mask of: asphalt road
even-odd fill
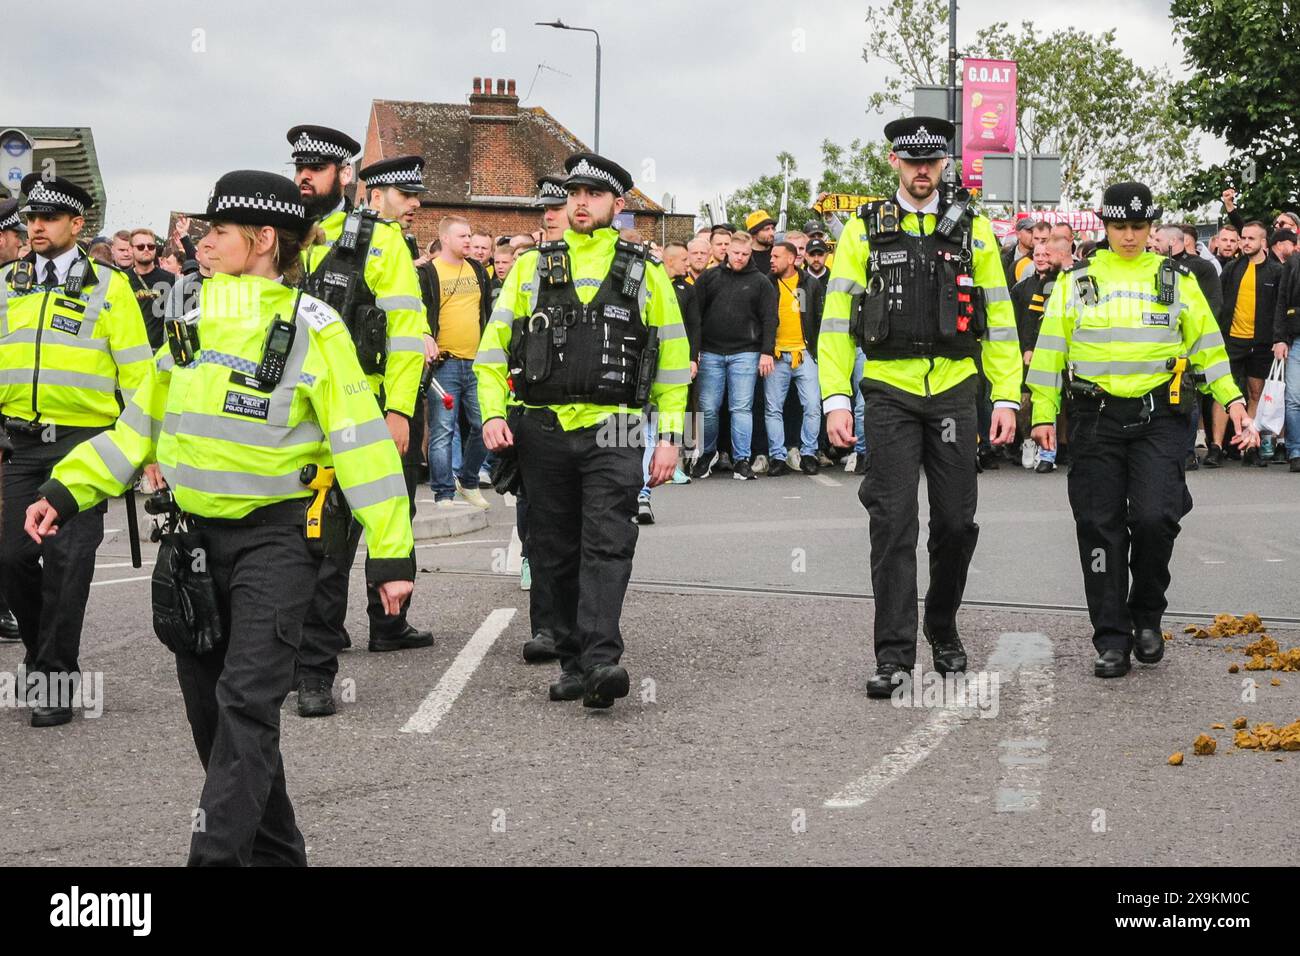
[[[1298,755],[1233,751],[1232,732],[1209,729],[1239,716],[1282,724],[1300,718],[1300,674],[1228,674],[1244,639],[1200,640],[1181,634],[1182,625],[1225,611],[1297,618],[1295,582],[1300,556],[1300,479],[1277,467],[1191,474],[1195,504],[1178,544],[1167,629],[1176,632],[1164,663],[1116,681],[1095,680],[1086,617],[1036,606],[1079,606],[1083,599],[1063,474],[1040,476],[1005,467],[980,479],[980,539],[960,627],[987,693],[973,710],[867,701],[863,686],[871,666],[865,513],[856,500],[857,479],[838,471],[744,483],[722,477],[654,492],[658,524],[643,529],[623,622],[634,695],[606,713],[545,700],[554,666],[530,667],[519,659],[528,609],[514,573],[513,511],[495,496],[487,530],[422,546],[413,619],[435,630],[435,648],[397,654],[346,653],[338,688],[348,697],[335,718],[305,721],[286,703],[282,740],[290,789],[314,864],[1085,864],[1188,865],[1293,863]],[[104,543],[87,616],[81,666],[104,674],[103,714],[54,729],[31,730],[22,709],[0,714],[0,836],[8,861],[21,864],[176,864],[183,863],[202,774],[188,731],[170,657],[151,634],[146,570],[130,569],[121,532]],[[1203,731],[1219,739],[1215,756],[1193,757],[1191,741]],[[0,672],[17,669],[21,648],[0,644]],[[364,641],[364,603],[354,599],[349,626]],[[1300,641],[1292,624],[1270,629],[1286,648]],[[1165,762],[1176,749],[1188,754],[1181,768]]]

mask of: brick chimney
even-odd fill
[[[533,172],[515,132],[520,119],[516,80],[496,79],[485,77],[475,77],[469,99],[469,117],[471,137],[471,194],[488,196],[532,196],[536,187]]]

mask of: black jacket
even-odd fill
[[[700,344],[701,316],[696,288],[684,275],[671,278],[676,295],[689,343],[690,361],[697,362]]]
[[[440,310],[442,299],[439,279],[434,265],[431,261],[417,268],[421,290],[421,295],[426,307],[430,332],[436,341],[438,335]],[[464,261],[470,266],[478,281],[480,292],[480,336],[486,325],[494,302],[492,282],[481,263],[467,256]]]
[[[1300,337],[1300,255],[1295,255],[1283,266],[1279,280],[1273,332],[1273,341],[1291,343]]]
[[[1015,313],[1019,345],[1021,353],[1035,349],[1045,310],[1046,300],[1050,294],[1047,287],[1056,281],[1059,275],[1059,270],[1053,269],[1042,275],[1036,272],[1030,272],[1012,287],[1010,294]]]
[[[1256,265],[1255,284],[1255,316],[1253,342],[1259,345],[1268,346],[1274,342],[1274,328],[1279,286],[1285,268],[1273,256],[1266,255],[1263,262]],[[1225,338],[1229,335],[1238,294],[1249,260],[1244,256],[1233,260],[1225,267],[1222,275],[1223,301],[1218,317],[1220,329]]]
[[[128,278],[135,294],[143,317],[150,346],[156,351],[165,342],[164,314],[167,298],[176,278],[173,274],[156,265],[151,272],[143,276],[139,275],[134,269],[123,270]]]
[[[1175,261],[1187,267],[1195,276],[1202,291],[1209,304],[1211,311],[1216,317],[1220,315],[1223,304],[1223,294],[1219,275],[1213,264],[1197,255],[1188,254],[1184,252],[1171,257]]]
[[[818,338],[824,301],[824,287],[820,281],[803,270],[797,270],[796,296],[800,306],[800,315],[803,338],[811,357],[816,360]],[[776,285],[780,281],[776,275],[769,273],[769,278],[778,297],[778,325],[779,323],[779,290]],[[772,344],[775,351],[775,337]]]
[[[740,271],[722,267],[707,270],[695,284],[701,315],[700,351],[724,354],[759,352],[770,355],[774,352],[776,330],[778,321],[776,289],[766,274],[759,272],[752,260]]]

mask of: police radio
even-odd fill
[[[1172,305],[1175,298],[1176,270],[1173,259],[1166,257],[1161,264],[1159,274],[1157,299],[1160,303],[1166,305]]]
[[[970,191],[962,185],[954,167],[951,163],[945,170],[942,181],[942,201],[946,209],[936,226],[936,232],[945,237],[950,237],[969,209],[971,198]]]
[[[256,378],[261,384],[261,390],[269,391],[279,384],[286,368],[287,358],[294,339],[295,327],[293,323],[284,321],[277,315],[273,320],[268,330],[261,362],[256,373]]]

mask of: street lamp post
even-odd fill
[[[595,113],[594,136],[594,151],[599,153],[600,147],[600,105],[601,83],[601,45],[599,33],[595,29],[570,26],[565,24],[558,18],[552,22],[537,22],[536,25],[581,32],[591,32],[596,38],[595,85]]]

